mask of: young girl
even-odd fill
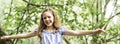
[[[62,35],[63,35],[78,36],[92,34],[98,33],[105,32],[105,31],[101,29],[93,30],[88,30],[78,31],[74,31],[70,29],[66,28],[68,27],[62,26],[61,26],[58,16],[56,14],[52,9],[49,8],[44,11],[43,12],[40,17],[41,18],[39,23],[40,23],[38,28],[36,29],[34,29],[36,30],[25,34],[20,34],[8,36],[4,36],[0,38],[3,39],[10,39],[23,38],[27,38],[32,37],[37,35],[38,37],[39,38],[40,38],[39,44],[63,44],[62,39]]]

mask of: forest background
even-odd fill
[[[0,26],[4,32],[8,35],[13,35],[23,33],[27,33],[34,30],[36,28],[39,21],[40,15],[43,10],[47,7],[50,7],[56,10],[57,13],[61,19],[62,24],[66,25],[67,27],[71,27],[71,29],[76,30],[94,30],[98,28],[100,28],[106,30],[106,33],[102,33],[98,35],[99,34],[92,35],[80,36],[76,37],[70,36],[65,37],[72,43],[70,44],[120,44],[120,22],[120,0],[0,0]],[[13,44],[36,44],[38,43],[38,39],[37,36],[35,37],[24,39],[12,39]],[[66,44],[65,41],[64,44]],[[2,37],[2,34],[1,35]]]

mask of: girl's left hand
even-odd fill
[[[98,29],[97,28],[96,33],[101,33],[106,31],[102,29]]]

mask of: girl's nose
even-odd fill
[[[46,20],[49,20],[49,18],[46,18]]]

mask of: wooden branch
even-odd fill
[[[71,44],[70,41],[63,36],[64,37],[62,37],[64,41],[68,44]]]
[[[105,16],[107,6],[110,1],[111,0],[105,0],[106,2],[104,7],[104,11],[103,13]]]
[[[108,41],[108,42],[112,42],[118,40],[120,40],[120,38],[117,39]]]
[[[107,26],[109,21],[115,17],[115,16],[120,15],[120,12],[117,13],[109,18],[105,24],[102,28],[102,29],[106,29]]]
[[[106,42],[108,42],[120,35],[120,34],[118,34],[106,40]]]
[[[114,4],[114,6],[112,11],[115,11],[116,12],[117,8],[114,7],[117,5],[117,1],[115,1]],[[111,15],[115,12],[111,12],[111,14],[109,15]],[[113,17],[117,15],[116,13],[115,15]]]
[[[25,10],[27,9],[23,10],[22,15],[21,19],[20,17],[21,22],[19,22],[17,27],[14,29],[18,31],[14,34],[18,34],[20,31],[19,30],[21,25],[22,27],[23,22],[22,22],[24,15],[25,14],[27,10]],[[13,41],[14,44],[17,44],[17,41],[19,40],[15,39]]]
[[[120,11],[119,13],[117,13],[109,18],[108,21],[109,21],[113,18],[118,15],[120,15]]]
[[[22,0],[25,2],[29,4],[30,5],[38,7],[45,6],[58,6],[63,7],[65,5],[54,4],[42,5],[35,4],[27,1],[26,0]]]
[[[6,35],[6,34],[0,27],[0,33],[1,37],[2,35]]]
[[[11,0],[11,3],[9,12],[8,16],[9,14],[10,16],[12,9],[13,0]]]
[[[117,13],[109,18],[108,21],[109,21],[116,16],[120,14],[120,12]],[[116,0],[116,3],[114,3],[115,6],[117,2]]]
[[[119,12],[117,13],[116,14],[116,15],[120,15],[120,12]]]
[[[120,38],[118,39],[115,40],[120,40]]]
[[[29,13],[29,4],[26,5],[27,9],[23,11],[25,12],[21,13],[23,14],[21,18],[21,22],[23,19],[24,15],[28,10],[28,15]],[[16,34],[18,34],[18,32],[21,32],[18,30],[21,25],[22,27],[23,22],[25,22],[26,21],[29,16],[30,18],[30,15],[28,16],[27,17],[24,21],[19,23],[19,26],[15,29],[17,29],[17,33]],[[20,40],[18,39],[14,39],[14,44],[18,44],[16,43]]]

